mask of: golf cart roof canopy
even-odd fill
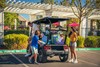
[[[48,24],[58,22],[62,21],[69,20],[68,18],[56,18],[48,17],[44,17],[44,18],[31,22],[33,23],[40,24],[41,23]]]

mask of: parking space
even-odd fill
[[[77,64],[70,63],[66,62],[60,62],[59,57],[55,57],[51,58],[48,57],[48,62],[46,63],[40,63],[39,65],[31,64],[28,62],[28,58],[25,58],[24,55],[26,55],[22,53],[14,54],[15,53],[11,54],[0,54],[0,67],[100,67],[100,51],[80,51],[76,52],[78,53],[78,59],[79,63]]]
[[[15,60],[17,59],[13,57],[9,54],[0,54],[0,67],[12,67],[16,66],[17,67],[17,66],[22,67],[21,63],[17,60]]]

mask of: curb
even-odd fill
[[[26,53],[26,49],[22,49],[24,50],[0,50],[0,53]],[[100,50],[100,48],[78,48],[75,50],[79,51],[83,51],[96,50]]]
[[[75,50],[79,51],[83,51],[94,50],[100,50],[100,48],[78,48]]]
[[[24,50],[0,50],[0,53],[26,53],[26,49],[22,49]]]

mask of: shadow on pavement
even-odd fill
[[[11,54],[0,54],[0,64],[23,64],[19,61],[17,60],[20,59],[23,63],[28,64],[30,64],[28,60],[28,57],[25,57],[25,54],[12,54],[18,58],[19,59],[14,58]],[[47,63],[60,62],[62,61],[58,60],[47,60],[46,64]]]
[[[9,54],[5,54],[1,55],[0,53],[0,64],[19,64],[21,63]]]

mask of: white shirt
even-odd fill
[[[38,25],[33,23],[32,30],[33,35],[34,35],[36,30],[39,30]]]

